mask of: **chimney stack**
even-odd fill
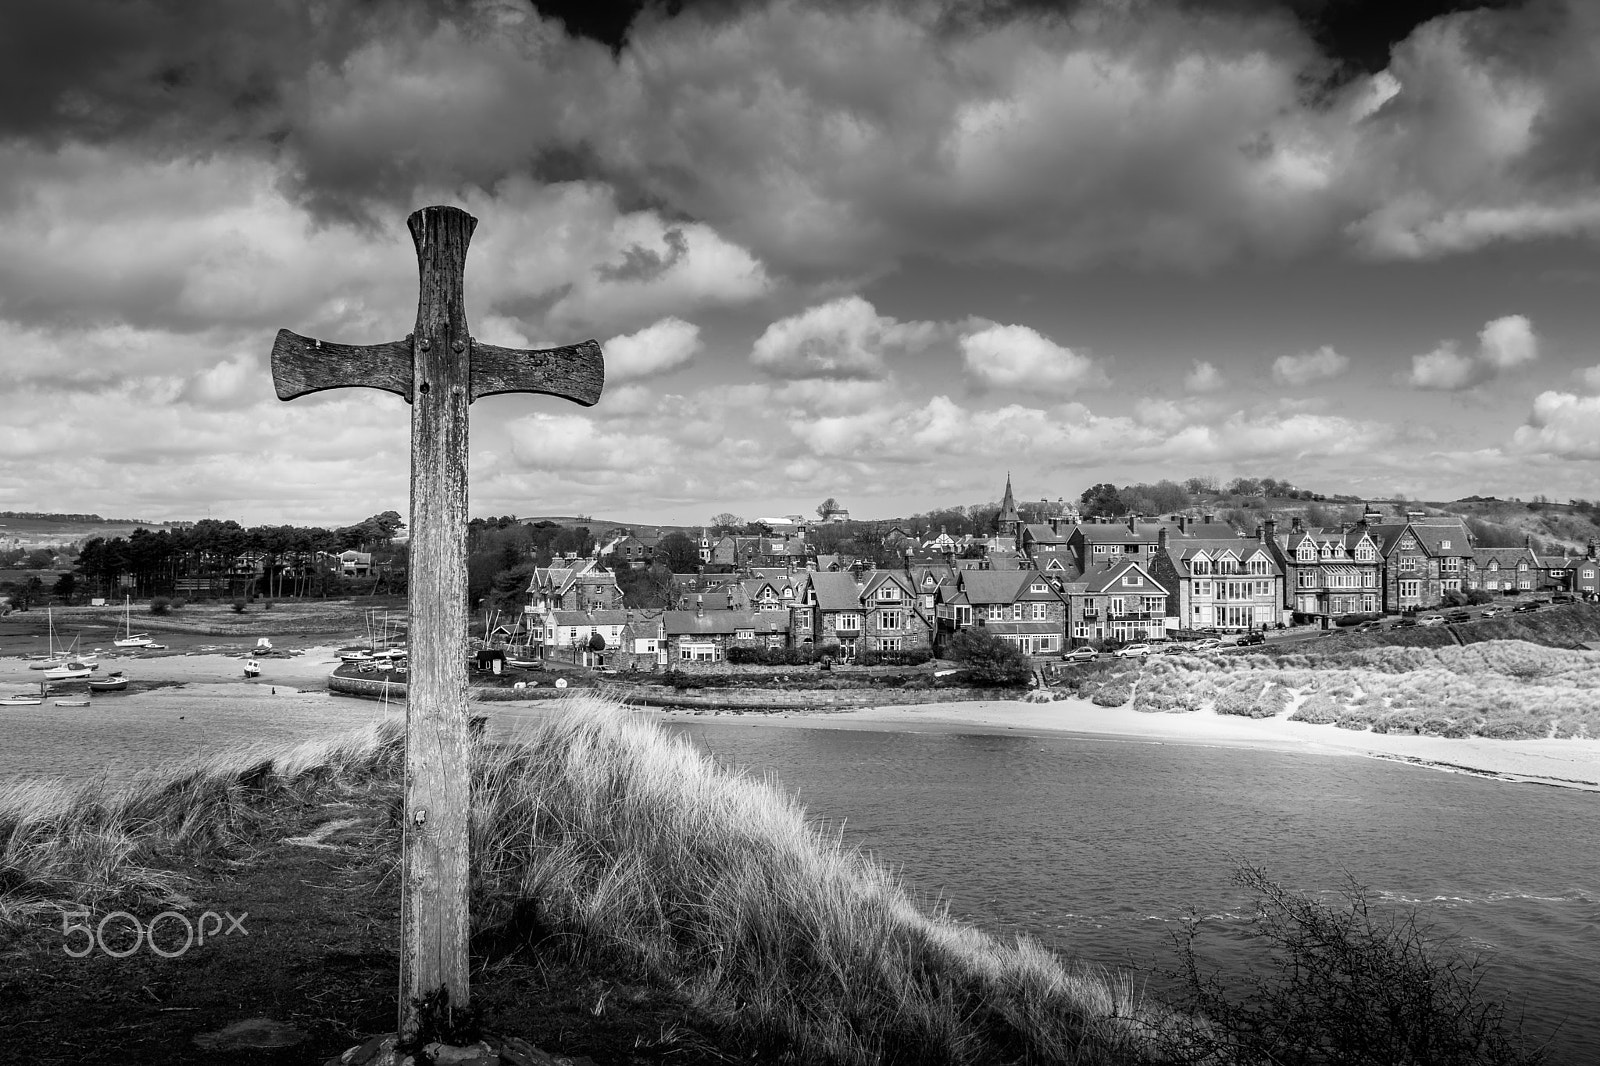
[[[1206,524],[1211,524],[1214,520],[1214,514],[1208,513],[1202,515],[1202,522]]]
[[[1291,531],[1298,532],[1302,530],[1302,518],[1298,515],[1294,515],[1291,520]]]
[[[696,613],[697,617],[703,617],[704,610],[703,603],[703,595],[696,595]]]
[[[1264,523],[1265,539],[1275,539],[1276,531],[1276,522],[1274,518],[1267,518]]]
[[[1166,551],[1168,543],[1168,527],[1164,524],[1159,527],[1157,534],[1157,551],[1163,553]]]
[[[1264,543],[1265,539],[1265,529],[1264,524],[1258,523],[1255,532],[1255,539],[1260,543]]]
[[[1180,514],[1175,516],[1178,529],[1181,534],[1186,532],[1189,519],[1187,514]]]

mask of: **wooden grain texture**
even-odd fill
[[[417,1004],[447,989],[451,1014],[468,1006],[469,777],[465,632],[468,430],[470,356],[463,293],[465,255],[476,220],[457,208],[434,207],[416,212],[407,220],[419,254],[419,301],[414,334],[409,572],[410,674],[408,679],[406,816],[409,836],[404,863],[406,906],[403,912],[401,1036],[450,1019],[418,1019]]]
[[[604,384],[604,364],[600,345],[593,339],[581,343],[543,350],[520,350],[473,342],[471,372],[472,398],[499,393],[518,392],[541,393],[563,397],[585,406],[593,406],[600,398]]]
[[[401,395],[410,403],[412,396],[412,338],[375,345],[350,345],[318,340],[281,329],[276,336],[271,355],[271,368],[277,398],[287,400],[327,389],[358,386],[375,388]]]

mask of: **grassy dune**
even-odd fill
[[[808,823],[801,809],[771,785],[724,771],[690,747],[604,701],[574,698],[560,718],[541,725],[512,745],[479,748],[474,754],[474,918],[477,929],[538,939],[538,950],[671,988],[701,1020],[709,1020],[746,1052],[803,1062],[1102,1063],[1158,1061],[1168,1038],[1192,1030],[1194,1022],[1136,997],[1131,979],[1069,964],[1024,938],[1006,943],[919,906],[884,869]],[[0,792],[0,932],[53,919],[61,904],[93,907],[185,903],[185,866],[269,829],[282,811],[357,795],[397,802],[402,737],[378,727],[335,741],[272,754],[253,752],[146,776],[128,785],[53,792],[33,785]],[[372,845],[393,851],[397,834],[381,831]]]
[[[1521,641],[1504,640],[1437,647],[1380,647],[1305,654],[1232,654],[1221,656],[1172,656],[1153,659],[1138,673],[1137,685],[1128,685],[1132,673],[1079,687],[1089,696],[1113,688],[1119,706],[1131,700],[1134,709],[1155,712],[1213,711],[1261,718],[1287,713],[1292,720],[1377,731],[1517,739],[1540,737],[1600,738],[1600,652],[1553,648]]]

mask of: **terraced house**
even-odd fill
[[[1237,632],[1279,625],[1285,618],[1283,572],[1267,542],[1264,528],[1258,539],[1163,539],[1152,569],[1155,577],[1170,589],[1169,609],[1186,629],[1212,629]]]
[[[1171,590],[1154,576],[1151,568],[1136,558],[1102,561],[1061,586],[1068,605],[1067,623],[1072,647],[1109,640],[1121,642],[1163,637],[1168,627]]]
[[[1036,568],[993,570],[958,569],[938,589],[935,606],[936,644],[941,646],[959,631],[978,625],[1018,646],[1025,654],[1041,654],[1062,651],[1066,640],[1067,602],[1063,589]]]
[[[1297,615],[1327,618],[1356,613],[1376,613],[1381,605],[1379,547],[1365,520],[1343,529],[1303,528],[1299,517],[1293,517],[1288,533],[1278,532],[1275,521],[1270,519],[1263,524],[1264,541],[1283,574],[1285,596],[1284,605]]]
[[[1383,566],[1382,610],[1388,613],[1411,611],[1442,605],[1445,591],[1465,591],[1469,561],[1475,561],[1475,550],[1465,524],[1459,519],[1425,518],[1418,512],[1411,512],[1406,523],[1374,525],[1369,529],[1378,544]]]
[[[1466,563],[1466,577],[1463,587],[1466,591],[1479,590],[1500,594],[1533,591],[1538,579],[1539,561],[1529,547],[1517,548],[1474,548],[1472,556]]]
[[[932,621],[921,610],[911,578],[903,572],[884,569],[811,573],[806,588],[806,605],[811,608],[811,637],[803,637],[798,616],[793,630],[797,644],[812,640],[819,644],[838,642],[844,658],[853,658],[864,652],[890,653],[925,650],[931,647]]]

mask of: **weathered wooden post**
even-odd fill
[[[469,782],[466,656],[466,574],[468,405],[479,396],[507,392],[534,392],[560,396],[590,407],[600,398],[604,379],[602,352],[595,341],[539,351],[505,349],[472,340],[464,311],[464,264],[476,219],[456,207],[436,206],[418,210],[407,219],[419,264],[419,298],[414,332],[403,340],[364,346],[323,342],[280,329],[271,352],[276,395],[283,401],[330,388],[365,386],[398,393],[412,405],[409,602],[410,662],[406,726],[405,847],[402,892],[401,996],[398,1031],[402,1044],[457,1043],[470,1001],[468,974]]]

